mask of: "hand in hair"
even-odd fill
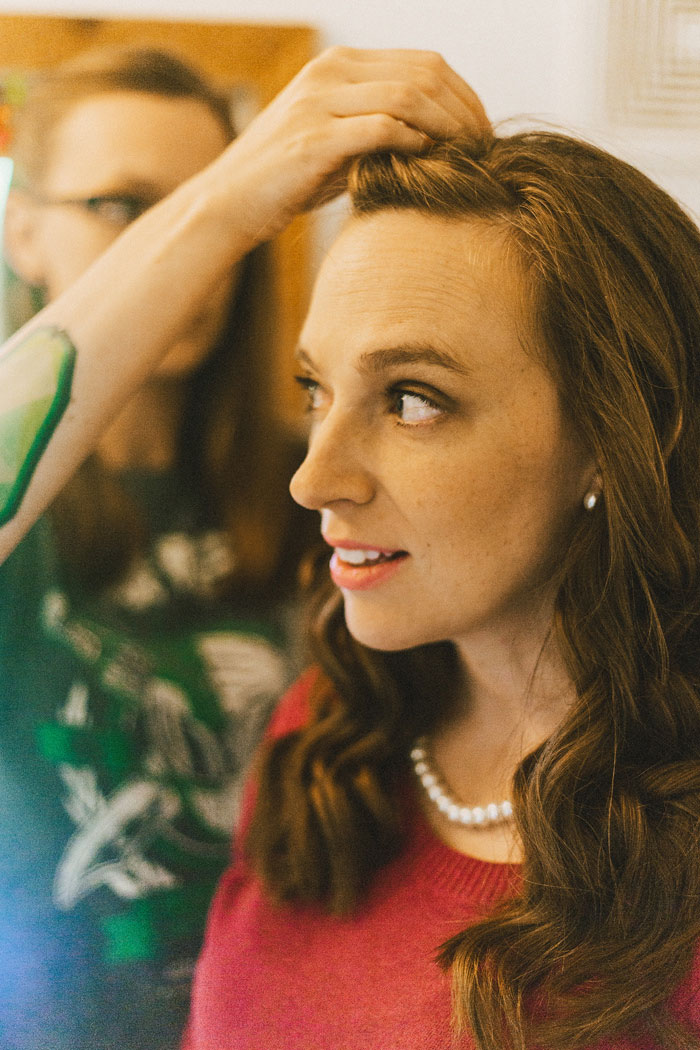
[[[224,154],[220,163],[229,167],[235,183],[245,180],[249,185],[248,207],[235,218],[246,222],[247,233],[256,241],[274,236],[298,212],[333,198],[344,190],[346,173],[352,159],[363,153],[382,151],[420,152],[429,142],[472,133],[480,138],[492,132],[482,104],[470,87],[436,53],[416,50],[360,50],[338,47],[329,49],[306,65]]]
[[[277,234],[300,211],[342,191],[351,162],[359,155],[381,151],[420,152],[430,141],[468,135],[490,137],[490,126],[480,102],[463,80],[436,54],[420,51],[360,51],[335,47],[313,60],[215,161],[185,182],[129,226],[85,272],[0,349],[0,372],[13,352],[35,329],[60,330],[77,351],[70,398],[64,398],[65,417],[51,419],[56,430],[42,455],[25,464],[21,490],[13,484],[8,506],[15,517],[0,528],[0,560],[12,549],[69,478],[109,422],[202,309],[213,289],[230,280],[233,270],[253,247]]]

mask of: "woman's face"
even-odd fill
[[[46,202],[35,205],[35,283],[43,284],[51,300],[61,293],[103,252],[134,217],[214,160],[228,144],[223,128],[203,102],[126,91],[118,91],[87,97],[72,105],[54,129],[50,141],[50,151],[39,190]],[[160,371],[176,374],[187,372],[204,357],[219,334],[232,289],[224,288],[204,306],[189,330],[166,358]],[[72,205],[59,202],[77,200],[85,203]]]
[[[335,550],[330,570],[343,595],[348,628],[359,641],[374,648],[391,650],[450,639],[464,646],[493,639],[493,632],[526,631],[551,613],[550,580],[596,468],[563,416],[555,383],[537,355],[524,349],[520,338],[528,327],[521,272],[501,233],[479,222],[437,220],[408,210],[352,219],[324,261],[301,338],[300,361],[312,419],[309,454],[292,481],[292,495],[304,506],[320,510],[324,537]]]

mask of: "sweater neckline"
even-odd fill
[[[487,861],[461,852],[441,840],[429,823],[420,805],[414,785],[409,782],[406,811],[408,830],[407,852],[414,857],[415,874],[423,883],[425,887],[443,900],[448,896],[457,904],[467,898],[487,906],[504,896],[513,895],[520,880],[521,864],[512,862]]]

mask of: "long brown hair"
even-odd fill
[[[276,272],[272,251],[265,245],[246,258],[239,273],[228,316],[217,343],[201,366],[187,378],[175,465],[175,482],[203,511],[201,526],[219,527],[228,534],[234,557],[234,570],[223,586],[230,592],[275,590],[276,594],[294,587],[296,565],[311,536],[310,517],[297,511],[287,491],[288,481],[301,455],[301,446],[277,421],[272,388],[276,293]],[[74,103],[98,94],[127,91],[199,101],[211,111],[230,141],[235,137],[230,100],[188,63],[167,51],[151,47],[115,47],[86,52],[30,79],[27,96],[18,116],[13,153],[17,185],[38,189],[51,152],[52,133]],[[134,557],[146,549],[151,538],[148,520],[119,477],[106,470],[94,454],[60,493],[49,511],[67,584],[94,591],[120,578]]]
[[[560,571],[554,626],[578,699],[557,731],[518,766],[513,787],[517,828],[523,847],[522,884],[518,894],[441,947],[438,961],[452,970],[455,1024],[470,1027],[480,1050],[541,1046],[577,1048],[617,1034],[646,1032],[670,1048],[696,1045],[667,1009],[669,996],[689,969],[700,926],[700,232],[676,203],[634,168],[592,146],[554,132],[528,132],[483,143],[438,144],[422,157],[376,156],[359,161],[350,182],[355,214],[405,208],[440,217],[484,220],[504,230],[523,261],[538,339],[571,419],[598,462],[604,495],[594,514],[582,512]],[[317,603],[316,637],[321,676],[312,698],[311,724],[271,746],[262,767],[258,808],[250,836],[251,855],[275,898],[323,901],[336,913],[352,908],[375,870],[401,848],[400,792],[411,740],[450,714],[456,674],[455,656],[448,642],[403,653],[372,652],[352,640],[343,621],[341,602],[324,581]]]

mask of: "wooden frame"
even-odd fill
[[[317,50],[317,32],[309,26],[74,17],[0,15],[0,69],[25,71],[45,68],[85,50],[107,45],[148,44],[168,48],[195,64],[225,88],[240,84],[249,88],[260,107],[271,100]],[[276,392],[281,416],[291,423],[298,418],[298,399],[292,377],[292,353],[307,305],[310,281],[310,231],[308,221],[301,217],[274,243],[279,295]]]

